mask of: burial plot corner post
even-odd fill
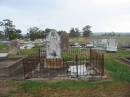
[[[102,69],[101,76],[104,76],[104,54],[102,54]]]
[[[90,47],[90,53],[89,58],[90,56],[89,60],[91,65],[92,57],[92,49]]]
[[[76,75],[78,79],[78,57],[77,53],[75,57],[76,59],[75,58],[76,64],[76,68],[77,74]]]

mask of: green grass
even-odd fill
[[[109,60],[109,59],[113,58],[114,59],[120,58],[121,57],[130,56],[130,51],[123,49],[119,49],[121,50],[117,50],[119,51],[115,53],[107,53],[105,57],[105,58]]]
[[[118,52],[114,53],[107,53],[105,59],[105,69],[110,72],[110,74],[114,81],[118,81],[125,82],[123,81],[127,82],[130,82],[130,67],[125,64],[120,63],[115,60],[120,59],[118,58],[123,57],[130,56],[130,51],[123,49],[119,50]]]
[[[26,56],[30,56],[34,55],[39,54],[39,48],[40,47],[36,46],[31,49],[24,49],[17,52],[17,56],[23,56],[21,57]]]
[[[34,45],[36,46],[31,49],[26,49],[20,50],[17,52],[17,56],[23,56],[21,57],[25,56],[29,56],[38,55],[39,53],[39,49],[44,47],[46,46],[40,46]]]
[[[88,58],[83,51],[82,51],[78,48],[73,48],[69,50],[68,51],[62,52],[62,58],[66,61],[71,61],[75,59],[77,54],[78,58],[78,59],[82,60],[86,60],[84,59]],[[87,51],[87,50],[86,49],[86,51]]]
[[[130,82],[130,68],[123,64],[117,62],[113,59],[112,58],[108,60],[105,60],[105,67],[109,72],[110,70],[111,77],[114,79],[112,80],[119,81],[125,82],[123,81],[128,82]]]
[[[112,81],[106,81],[102,82],[100,81],[94,82],[80,81],[73,81],[67,80],[69,81],[65,81],[51,82],[52,83],[47,82],[43,82],[29,81],[25,81],[18,86],[18,89],[21,90],[26,91],[24,92],[29,91],[41,89],[51,89],[49,88],[54,89],[90,89],[104,87],[109,87],[110,84],[119,84],[119,83]]]
[[[8,52],[9,48],[9,46],[5,45],[0,43],[0,52]]]

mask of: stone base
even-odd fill
[[[61,59],[46,59],[46,65],[45,63],[44,68],[53,69],[59,69],[64,67],[63,62],[63,60]]]

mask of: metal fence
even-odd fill
[[[35,56],[31,57],[27,57],[23,59],[23,64],[24,74],[24,78],[28,78],[32,77],[32,74],[35,70],[39,63],[39,57]]]
[[[96,50],[90,49],[90,63],[95,70],[97,75],[99,75],[103,76],[104,74],[104,54]]]
[[[46,57],[46,53],[44,49],[40,49],[39,52],[39,56],[30,57],[26,58],[23,60],[24,70],[25,78],[30,78],[34,77],[35,78],[39,77],[44,78],[63,77],[74,78],[86,78],[96,76],[103,76],[104,74],[104,54],[98,51],[91,49],[87,49],[83,50],[79,49],[70,49],[66,51],[62,52],[62,58],[60,59],[55,58],[53,59],[47,59]]]

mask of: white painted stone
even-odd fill
[[[3,58],[8,56],[8,53],[0,53],[0,58]]]
[[[75,66],[69,66],[69,67],[68,71],[70,76],[72,77],[76,77],[77,73],[79,75],[77,76],[82,76],[89,75],[94,73],[93,69],[92,69],[88,67],[87,69],[85,65],[77,65],[79,66],[73,65]]]
[[[58,34],[55,30],[52,30],[47,37],[47,59],[61,58],[61,53],[60,42],[60,38]]]
[[[114,52],[112,51],[116,52],[118,49],[117,50],[118,42],[117,44],[116,39],[109,39],[107,40],[106,51],[111,51]]]

